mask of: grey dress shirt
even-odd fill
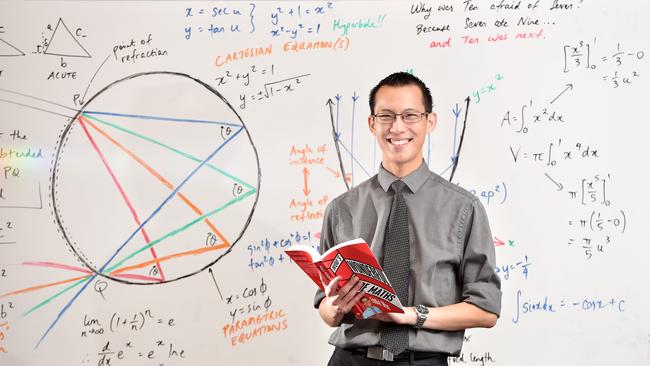
[[[501,307],[500,280],[495,271],[495,254],[493,241],[485,209],[477,198],[462,188],[431,172],[423,161],[418,169],[402,179],[407,184],[403,194],[409,212],[410,272],[409,298],[407,306],[422,304],[429,307],[439,307],[465,301],[499,316]],[[338,243],[361,237],[367,241],[379,262],[383,264],[383,244],[393,193],[389,188],[392,182],[398,178],[380,166],[378,174],[334,199],[326,208],[321,234],[321,249],[322,253]],[[329,340],[332,345],[345,348],[374,346],[379,344],[379,321],[372,319],[358,320],[350,313],[345,316],[341,325],[334,331]],[[412,329],[409,333],[409,351],[442,352],[459,356],[465,331],[441,331],[426,329]],[[325,294],[320,290],[316,293],[314,306],[318,307]]]

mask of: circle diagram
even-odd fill
[[[66,242],[85,265],[95,274],[128,284],[158,284],[185,278],[208,268],[229,252],[242,236],[251,220],[258,198],[261,177],[257,152],[244,122],[224,97],[206,84],[185,74],[169,72],[151,72],[138,74],[113,82],[93,96],[63,130],[54,158],[51,180],[52,206],[56,222]]]

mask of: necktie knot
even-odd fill
[[[391,189],[397,194],[401,193],[403,189],[404,189],[406,185],[403,181],[398,179],[399,180],[395,180],[391,185]]]

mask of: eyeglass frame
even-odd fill
[[[371,116],[374,122],[383,125],[391,125],[395,123],[397,119],[397,116],[401,116],[400,117],[405,124],[414,124],[422,121],[422,117],[426,117],[433,112],[421,112],[407,111],[409,112],[395,113],[384,113],[372,114]],[[417,121],[407,122],[403,117],[404,114],[415,114],[419,115],[419,119]],[[392,115],[393,117],[392,122],[381,122],[377,120],[377,116],[385,116],[387,115]]]

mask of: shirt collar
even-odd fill
[[[413,172],[401,179],[414,194],[424,183],[430,177],[430,172],[427,165],[423,160],[419,167]],[[388,192],[392,183],[400,178],[395,176],[384,168],[382,164],[380,164],[378,175],[378,181],[385,192]]]

